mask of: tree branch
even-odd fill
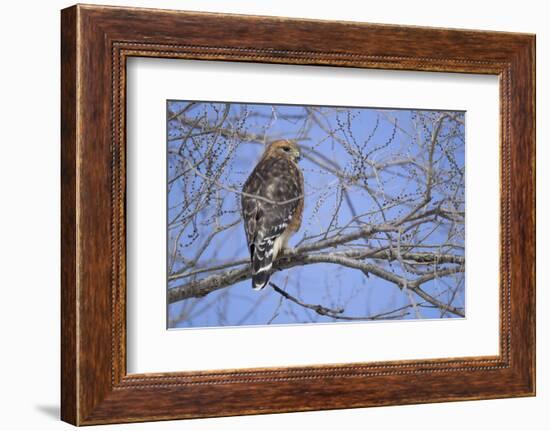
[[[274,282],[269,282],[270,286],[278,293],[285,298],[298,305],[305,308],[310,309],[320,315],[329,317],[340,320],[354,321],[355,320],[377,320],[381,318],[390,319],[394,319],[406,316],[408,313],[404,311],[411,306],[408,305],[391,311],[369,316],[346,316],[341,314],[345,311],[343,308],[333,309],[320,305],[306,303],[300,300],[279,287]],[[401,312],[396,315],[397,312]]]
[[[463,264],[435,271],[421,276],[414,280],[409,280],[402,276],[384,269],[379,266],[353,258],[341,253],[336,252],[309,254],[307,250],[302,250],[309,246],[303,246],[291,254],[285,254],[273,264],[272,273],[277,270],[286,269],[298,266],[321,263],[337,264],[359,270],[366,274],[372,274],[396,285],[401,289],[409,289],[425,300],[441,309],[459,316],[464,317],[464,313],[460,309],[443,303],[420,288],[422,284],[437,278],[465,271]],[[194,280],[182,285],[174,287],[168,289],[168,302],[172,303],[192,297],[201,297],[220,289],[228,287],[251,277],[250,265],[222,273],[214,274],[199,280]],[[461,260],[457,257],[457,261]]]

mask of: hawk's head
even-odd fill
[[[277,156],[286,158],[296,163],[301,157],[300,147],[294,141],[288,140],[278,140],[271,143],[268,147],[266,151],[266,156]]]

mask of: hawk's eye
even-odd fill
[[[289,152],[290,151],[290,147],[284,147],[282,148],[285,152]]]

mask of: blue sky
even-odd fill
[[[239,195],[231,190],[239,190],[260,157],[265,143],[278,138],[296,139],[304,153],[315,154],[322,167],[305,157],[300,163],[305,179],[305,208],[301,229],[290,241],[291,247],[317,240],[330,228],[354,229],[357,214],[361,224],[375,224],[402,217],[423,197],[424,189],[422,167],[430,158],[426,145],[442,112],[401,109],[311,107],[283,105],[231,104],[204,102],[168,101],[168,113],[185,111],[180,118],[168,121],[168,263],[168,273],[191,273],[217,265],[249,258],[238,205]],[[274,273],[271,280],[301,301],[345,310],[344,315],[354,317],[369,316],[409,307],[389,315],[400,319],[425,319],[458,317],[426,304],[420,297],[372,274],[367,277],[361,271],[335,264],[321,263],[296,267]],[[201,297],[187,299],[168,306],[168,327],[195,327],[338,322],[291,302],[269,287],[260,292],[252,291],[249,279]],[[442,122],[439,140],[432,156],[437,175],[431,200],[446,207],[451,200],[457,211],[464,212],[464,112],[450,112],[449,119]],[[412,251],[437,251],[464,256],[464,225],[441,219],[415,229],[413,240],[423,247]],[[463,273],[431,280],[422,286],[425,291],[456,307],[464,307],[465,287]],[[189,199],[207,177],[215,174],[226,188],[219,188],[215,196],[216,204],[204,205],[183,230],[186,214],[192,211]],[[203,176],[179,176],[187,163],[181,156],[195,154],[198,161],[207,148],[214,149],[225,164],[197,165]],[[348,176],[363,175],[362,187],[352,185],[342,188],[340,180],[323,166],[336,167]],[[413,278],[417,275],[396,261],[372,260],[386,270]],[[353,247],[381,248],[391,240],[380,234],[375,237],[354,242]],[[204,241],[218,225],[233,225],[214,237],[190,269],[185,264],[204,247]],[[168,288],[212,274],[200,273],[169,282]],[[382,168],[370,168],[357,163],[356,151],[361,152],[371,164]],[[204,125],[215,125],[225,130],[225,136],[213,132]],[[383,167],[400,160],[410,161],[391,167]]]

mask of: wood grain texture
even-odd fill
[[[357,407],[534,395],[535,388],[535,186],[534,98],[535,40],[533,35],[260,17],[79,5],[62,11],[62,409],[62,419],[76,425]],[[494,74],[500,76],[501,134],[501,208],[500,355],[495,357],[444,358],[430,360],[257,369],[126,375],[126,367],[125,154],[126,59],[131,56],[254,62]]]
[[[77,310],[76,287],[76,214],[77,210],[76,199],[76,67],[77,60],[76,41],[77,28],[76,23],[76,8],[71,8],[62,15],[61,28],[61,188],[61,253],[62,257],[61,276],[62,289],[61,294],[61,312],[62,316],[61,335],[61,417],[65,420],[72,423],[77,423],[77,409],[78,401],[76,377],[78,373],[77,354]]]

